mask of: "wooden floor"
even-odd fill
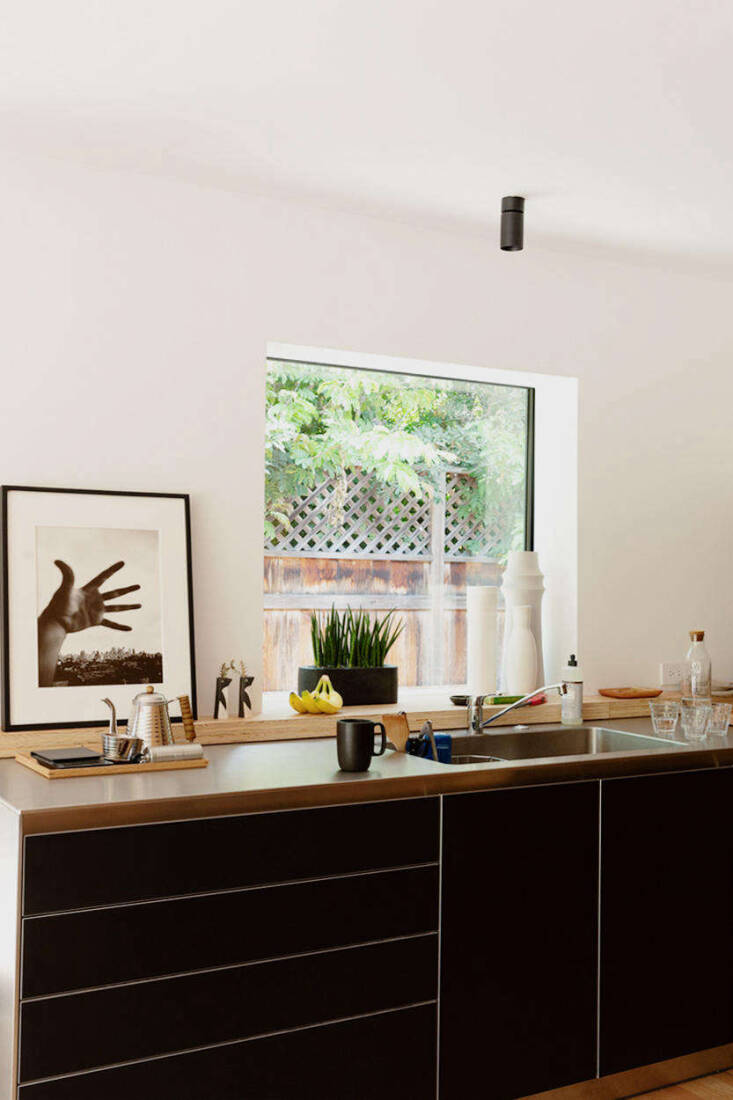
[[[733,1098],[733,1070],[729,1070],[722,1073],[694,1080],[677,1085],[660,1089],[643,1095],[651,1100],[722,1100],[722,1098]]]

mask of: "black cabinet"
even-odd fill
[[[20,1077],[21,1082],[209,1045],[227,1043],[246,1038],[435,1000],[437,989],[437,934],[396,940],[353,948],[302,955],[279,960],[211,970],[147,982],[112,986],[87,992],[24,1001],[21,1016]]]
[[[20,1100],[79,1100],[120,1097],[237,1100],[381,1100],[435,1097],[438,960],[440,956],[440,1100],[511,1100],[733,1041],[733,768],[444,795],[440,855],[440,799],[430,798],[35,836],[25,842],[19,1060]]]
[[[169,1100],[392,1100],[428,1100],[435,1096],[435,1005],[428,1005],[233,1044],[21,1086],[19,1100]]]
[[[24,916],[200,893],[431,862],[438,860],[439,799],[428,798],[215,818],[148,825],[30,836],[24,841]]]
[[[459,1100],[478,1095],[505,1100],[593,1078],[596,1071],[596,1015],[599,783],[591,782],[448,796],[444,797],[442,894],[440,1100]]]
[[[609,1074],[733,1041],[733,769],[721,769],[604,781],[602,785],[602,866],[600,1028],[601,1074]]]
[[[230,1100],[296,1100],[307,1097],[362,1100],[413,1095],[430,1100],[436,1090],[440,799],[428,798],[33,836],[25,841],[18,1094],[26,1100],[124,1096]]]
[[[428,866],[313,880],[309,882],[83,910],[25,919],[23,930],[22,957],[22,993],[25,998],[186,972],[194,966],[199,969],[229,966],[270,958],[438,931],[438,867]]]

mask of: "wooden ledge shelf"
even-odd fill
[[[336,715],[297,715],[290,709],[286,699],[272,698],[267,700],[265,713],[256,716],[219,720],[204,716],[195,722],[197,738],[203,745],[216,745],[305,739],[335,736],[337,719],[341,717],[369,717],[377,721],[382,714],[406,711],[411,731],[418,731],[425,720],[430,719],[438,729],[464,729],[466,721],[466,709],[448,703],[446,689],[439,692],[411,692],[396,704],[378,706],[346,707]],[[106,724],[100,727],[19,732],[0,732],[0,760],[32,749],[84,745],[98,749]],[[583,720],[591,722],[649,716],[648,700],[619,700],[588,694],[583,703]],[[540,705],[523,707],[498,720],[496,726],[560,722],[561,708],[559,700]],[[177,740],[182,740],[182,726],[175,722],[174,731]],[[499,711],[501,707],[485,707],[486,715]]]

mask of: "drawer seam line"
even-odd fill
[[[318,875],[302,878],[280,880],[273,882],[187,893],[166,895],[161,897],[139,899],[128,901],[77,907],[67,909],[47,910],[37,913],[23,913],[22,921],[32,921],[114,909],[129,908],[146,905],[153,905],[198,898],[212,897],[315,883],[319,882],[372,876],[380,874],[388,874],[439,867],[439,859],[429,861],[381,868],[371,868],[365,870]]]
[[[45,1083],[102,1072],[139,1064],[196,1053],[202,1051],[223,1048],[283,1035],[287,1035],[343,1023],[434,1005],[437,998],[433,998],[354,1015],[338,1017],[294,1027],[273,1030],[246,1037],[199,1045],[148,1056],[65,1073],[30,1079],[18,1084],[19,1094],[25,1088]]]
[[[168,974],[137,978],[45,994],[38,994],[20,998],[20,1006],[56,999],[87,995],[91,993],[139,985],[145,985],[193,976],[271,964],[275,962],[286,961],[386,944],[420,939],[438,935],[438,929],[430,929],[422,932],[402,934],[390,937],[321,948],[245,961],[176,972]]]

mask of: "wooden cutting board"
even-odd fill
[[[182,770],[207,767],[209,762],[205,757],[189,759],[161,761],[136,764],[120,764],[58,769],[48,768],[35,758],[23,753],[16,753],[15,758],[16,762],[44,777],[53,780],[94,776],[108,777],[121,774],[137,774],[170,770]]]
[[[624,687],[618,688],[599,689],[599,694],[606,697],[617,699],[648,699],[655,698],[662,694],[662,689],[657,689],[638,687]]]

